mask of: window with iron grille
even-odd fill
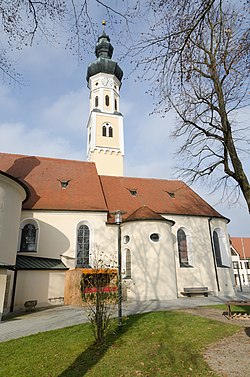
[[[131,258],[131,251],[128,249],[126,249],[126,277],[127,279],[131,279],[132,275]]]
[[[187,238],[185,233],[184,230],[180,229],[179,229],[177,233],[178,247],[179,258],[180,266],[183,267],[186,265],[188,265],[188,259],[187,242]]]
[[[80,225],[77,231],[77,267],[89,267],[89,260],[90,240],[90,231],[88,226],[86,225]]]
[[[21,233],[20,251],[23,252],[36,252],[37,250],[37,230],[34,224],[30,223],[28,223],[22,228]]]

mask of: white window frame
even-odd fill
[[[38,251],[39,242],[40,236],[40,228],[39,223],[36,219],[32,218],[26,218],[21,221],[19,231],[18,248],[17,252],[24,253],[37,253]],[[21,247],[22,233],[24,226],[30,224],[31,224],[35,226],[36,232],[35,249],[31,251],[21,251]]]
[[[104,122],[101,126],[101,133],[102,137],[113,138],[114,136],[114,128],[110,122]],[[103,130],[104,126],[106,130],[106,136],[103,135]],[[111,127],[112,131],[112,136],[109,135],[109,131]]]
[[[88,226],[89,230],[89,265],[92,266],[93,266],[93,232],[93,225],[90,221],[86,220],[82,220],[77,223],[75,235],[75,268],[77,265],[77,254],[78,236],[78,230],[81,225],[85,225]]]
[[[188,263],[186,267],[193,267],[194,265],[194,261],[193,252],[191,235],[189,231],[186,227],[180,227],[177,229],[176,236],[177,244],[178,260],[180,260],[179,257],[178,237],[178,231],[181,230],[185,233],[186,237],[187,247],[187,251]],[[185,266],[180,266],[181,268],[185,268]]]
[[[127,247],[123,249],[122,256],[122,277],[125,279],[132,279],[132,253],[130,248],[128,247]],[[130,253],[131,262],[130,264],[131,276],[129,277],[127,277],[127,268],[126,270],[127,264],[126,262],[127,258],[127,251],[131,252]]]
[[[214,232],[216,232],[218,236],[220,252],[221,264],[221,266],[216,265],[218,266],[216,267],[231,267],[231,265],[229,255],[230,249],[228,248],[228,244],[226,236],[224,232],[221,228],[218,227],[213,230],[213,234],[214,236]],[[215,251],[214,238],[213,236],[213,239],[214,251]],[[215,257],[216,257],[216,253],[215,252]]]

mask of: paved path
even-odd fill
[[[41,332],[62,328],[87,322],[86,314],[83,308],[68,306],[56,306],[51,308],[38,309],[32,312],[10,317],[0,323],[0,342],[1,342]],[[123,303],[123,314],[126,315],[147,312],[165,310],[188,308],[194,308],[200,306],[222,303],[229,299],[248,299],[249,301],[250,295],[244,294],[233,298],[225,297],[220,298],[216,297],[184,298],[180,298],[175,300],[153,301],[127,302]]]

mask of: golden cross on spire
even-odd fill
[[[106,20],[102,20],[103,32],[105,32]]]

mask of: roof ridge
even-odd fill
[[[146,177],[137,177],[125,176],[121,176],[99,175],[101,178],[104,177],[110,177],[118,179],[125,179],[129,178],[127,179],[145,180],[156,180],[160,181],[177,182],[181,183],[185,186],[189,187],[184,181],[176,179],[168,179],[160,178],[152,177],[154,178]]]
[[[3,155],[7,156],[24,157],[32,157],[37,158],[43,160],[56,160],[68,162],[75,162],[79,163],[96,164],[93,162],[81,160],[71,159],[66,158],[52,157],[43,156],[35,155],[28,155],[17,153],[12,153],[0,152],[0,156]]]

